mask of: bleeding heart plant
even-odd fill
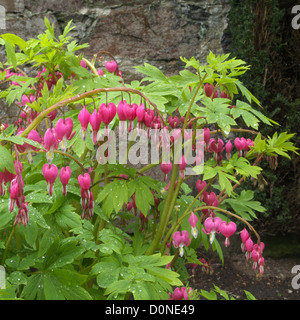
[[[26,41],[15,35],[2,34],[0,45],[4,44],[7,55],[5,69],[1,69],[0,80],[7,84],[0,94],[8,105],[17,105],[20,110],[11,124],[1,119],[0,126],[0,260],[0,264],[6,268],[7,288],[1,288],[0,296],[10,299],[66,299],[151,300],[198,299],[204,293],[188,286],[189,279],[201,269],[213,277],[211,265],[205,254],[206,250],[218,253],[223,263],[223,255],[219,240],[225,241],[225,248],[240,233],[242,249],[259,278],[264,272],[263,244],[258,233],[249,221],[258,217],[256,213],[265,211],[258,201],[253,201],[254,191],[246,189],[246,181],[255,181],[261,189],[263,162],[275,169],[281,155],[288,157],[290,152],[298,153],[291,141],[293,134],[281,133],[265,139],[258,130],[260,124],[269,125],[273,124],[256,107],[259,102],[238,78],[249,69],[244,61],[224,55],[216,56],[211,51],[204,66],[194,58],[180,58],[186,68],[175,76],[167,76],[158,68],[147,63],[135,69],[146,78],[126,83],[127,74],[121,72],[122,60],[118,65],[111,53],[102,50],[96,54],[89,52],[90,60],[78,53],[87,50],[88,44],[77,44],[68,33],[73,29],[70,21],[58,37],[45,17],[47,30],[36,38]],[[246,128],[238,126],[239,118],[245,121]],[[29,70],[28,76],[24,77],[23,69]],[[156,178],[162,172],[166,179]]]

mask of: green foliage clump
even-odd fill
[[[297,70],[300,62],[299,55],[299,33],[291,28],[291,14],[292,5],[289,1],[271,0],[248,0],[242,1],[230,0],[231,8],[229,15],[229,26],[227,31],[230,38],[230,45],[229,49],[232,54],[240,57],[251,65],[251,70],[241,76],[241,81],[245,82],[250,90],[260,101],[263,107],[262,114],[275,120],[279,125],[275,126],[278,132],[295,132],[293,140],[299,145],[300,102],[299,81]],[[297,157],[292,157],[292,167],[290,161],[281,158],[275,172],[264,165],[263,177],[260,177],[261,188],[255,191],[255,198],[264,204],[267,210],[261,223],[262,229],[267,230],[272,234],[289,230],[297,231],[293,221],[298,211],[299,196],[293,196],[299,192],[300,172]],[[264,135],[271,134],[270,128],[266,126],[260,131]]]

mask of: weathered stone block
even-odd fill
[[[7,13],[8,12],[22,12],[24,9],[24,0],[0,0],[0,5],[4,7]]]
[[[85,6],[85,0],[65,0],[61,1],[53,0],[42,1],[36,0],[25,0],[25,5],[27,9],[33,12],[44,12],[48,11],[59,12],[75,12],[79,10]]]
[[[8,15],[6,19],[6,30],[0,33],[13,33],[26,40],[28,40],[31,38],[35,38],[40,33],[44,32],[46,29],[44,22],[44,16],[40,15],[32,15],[30,18],[26,17],[20,17],[12,15]],[[51,24],[54,23],[55,29],[59,33],[58,24],[54,16],[48,14],[47,16]]]

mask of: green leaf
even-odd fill
[[[278,137],[278,132],[275,132],[272,138],[268,137],[266,150],[266,154],[269,155],[275,155],[277,154],[285,157],[289,159],[291,158],[287,152],[290,151],[294,152],[295,154],[299,155],[296,150],[299,150],[299,148],[295,147],[293,143],[289,140],[296,134],[287,134],[287,132],[280,133]]]
[[[44,19],[45,27],[46,25],[48,32],[49,30],[49,34],[54,38],[55,38],[54,28],[53,25],[51,26],[49,21],[47,17],[45,15]]]
[[[55,239],[57,235],[53,231],[52,229],[48,229],[44,234],[40,242],[39,247],[38,256],[40,257],[44,255],[52,244],[53,244],[54,240]]]
[[[162,96],[168,96],[176,93],[179,92],[173,85],[166,83],[162,81],[157,81],[152,83],[142,88],[142,92],[146,94],[147,97],[149,93],[150,94],[152,94]]]
[[[63,206],[66,200],[65,195],[64,197],[62,193],[58,193],[58,195],[57,193],[53,204],[50,208],[46,213],[47,214],[51,214],[57,211],[62,207],[60,206]]]
[[[223,254],[222,249],[217,239],[215,238],[212,244],[212,247],[214,251],[216,250],[219,256],[220,260],[221,260],[223,265],[224,265],[224,258]]]
[[[9,212],[8,207],[8,200],[1,200],[4,202],[0,202],[0,229],[2,229],[6,227],[12,219],[13,217],[13,215]]]
[[[253,296],[254,295],[249,292],[250,291],[245,290],[244,291],[248,300],[255,300],[257,299]]]
[[[253,201],[254,196],[254,192],[250,190],[243,190],[239,196],[234,199],[226,199],[224,202],[229,204],[235,212],[243,218],[250,221],[253,219],[250,217],[257,218],[255,211],[262,212],[266,210],[264,207],[262,207],[259,201]]]
[[[205,165],[203,171],[203,180],[208,180],[214,178],[218,173],[217,169],[214,167],[208,166],[210,165]]]
[[[35,265],[35,262],[37,258],[37,252],[34,252],[34,253],[26,255],[20,262],[17,269],[20,270],[29,270],[30,268],[31,267]]]
[[[219,183],[222,190],[225,189],[227,194],[230,196],[232,192],[233,188],[231,183],[230,181],[232,177],[232,176],[220,171],[219,171],[218,175],[219,179]]]
[[[179,278],[179,274],[168,269],[154,266],[149,266],[145,269],[151,274],[152,274],[158,278],[159,278],[165,281],[171,285],[174,286],[181,286],[183,285]]]
[[[70,240],[63,244],[61,244],[58,236],[55,236],[51,244],[41,258],[42,262],[42,266],[41,269],[50,270],[55,268],[59,268],[72,263],[80,255],[81,255],[85,248],[78,246],[78,242],[74,240]],[[48,233],[48,237],[52,238]],[[45,240],[45,241],[47,245],[47,241]]]
[[[225,300],[229,300],[229,296],[228,295],[226,292],[226,291],[220,289],[218,286],[214,285],[215,291],[221,295]]]
[[[27,279],[27,284],[24,288],[20,296],[26,300],[33,300],[37,297],[36,296],[40,297],[44,297],[44,289],[43,276],[40,272],[39,274],[35,274],[29,277],[28,281]]]
[[[180,57],[181,61],[182,61],[186,64],[185,67],[186,68],[192,67],[196,69],[197,71],[200,67],[200,63],[199,60],[196,60],[195,57],[190,57],[192,58],[188,59],[184,57]]]
[[[128,202],[128,190],[126,181],[120,180],[115,186],[113,191],[114,193],[113,203],[115,212],[118,213],[121,209],[123,205],[123,204]]]
[[[148,186],[149,185],[146,185],[142,179],[138,178],[134,180],[132,180],[128,183],[128,187],[129,193],[130,195],[134,193],[135,193],[135,202],[138,209],[146,216],[148,215],[150,208],[151,205],[154,205],[154,197]]]
[[[48,194],[42,193],[29,193],[31,194],[27,195],[26,199],[28,202],[29,203],[51,203],[53,202],[51,198]]]
[[[123,239],[122,239],[116,234],[111,230],[106,228],[106,229],[101,230],[99,234],[99,239],[102,243],[100,245],[100,251],[105,254],[109,255],[114,251],[119,254],[121,254],[122,248],[123,250],[124,244]]]
[[[62,89],[64,82],[64,81],[63,77],[59,79],[56,84],[53,90],[53,96],[55,97],[59,97],[62,93]]]
[[[5,264],[13,269],[17,269],[18,266],[20,261],[20,257],[17,255],[14,256],[9,258],[8,257],[5,261]]]
[[[260,134],[259,132],[254,141],[254,146],[250,148],[252,149],[247,153],[247,158],[251,159],[252,158],[256,157],[256,153],[261,154],[265,152],[267,147],[267,145],[266,140],[262,139]]]
[[[87,280],[88,279],[88,275],[81,274],[75,271],[74,271],[67,269],[55,269],[54,268],[53,273],[61,283],[69,286],[72,285],[80,285],[84,284]]]
[[[62,293],[67,300],[93,300],[93,299],[89,293],[83,288],[81,286],[75,285],[71,285],[69,286],[63,286],[61,289]]]
[[[63,33],[63,37],[66,37],[69,32],[73,29],[75,28],[75,26],[71,27],[72,21],[73,20],[70,20],[64,29]]]
[[[171,262],[173,258],[173,256],[161,256],[161,254],[159,253],[148,256],[136,256],[134,260],[135,261],[135,265],[141,267],[146,268],[150,266],[156,266],[154,267],[161,266],[165,266]]]
[[[108,169],[110,172],[109,176],[119,176],[120,174],[124,174],[128,176],[129,177],[134,178],[136,175],[137,168],[129,168],[123,165],[116,163],[118,164],[108,164]],[[104,169],[99,166],[98,165],[97,172],[102,173],[104,172]]]
[[[68,242],[59,247],[59,253],[58,257],[55,262],[54,262],[47,268],[57,268],[62,267],[73,262],[78,256],[82,254],[83,250],[83,248],[77,246],[77,241],[68,241]]]
[[[64,203],[55,214],[55,218],[58,225],[63,229],[73,228],[80,227],[81,225],[81,217],[73,210],[75,210],[72,205],[65,203]]]
[[[216,292],[212,290],[209,292],[205,290],[200,290],[200,295],[207,299],[208,300],[217,300],[217,296]]]
[[[258,99],[241,83],[243,82],[237,81],[235,83],[239,88],[241,92],[247,99],[250,104],[252,101],[252,100],[258,105],[261,107],[261,105]]]
[[[132,239],[132,244],[134,251],[135,255],[140,255],[144,254],[148,247],[147,245],[143,245],[144,240],[144,236],[143,233],[139,232],[138,228],[140,227],[136,226],[135,229],[134,235]]]
[[[37,238],[38,234],[38,228],[35,222],[31,219],[30,218],[28,223],[25,228],[22,224],[20,227],[19,232],[21,232],[24,234],[26,242],[33,248],[35,249],[35,242]]]
[[[62,285],[57,279],[57,278],[49,274],[45,273],[43,277],[44,291],[46,299],[47,300],[65,300],[65,298],[63,294],[62,293]]]
[[[7,57],[7,63],[13,66],[14,69],[16,70],[17,65],[17,61],[14,47],[9,43],[10,42],[5,41],[5,45]]]
[[[18,285],[22,284],[26,285],[27,283],[27,277],[23,272],[17,271],[15,271],[11,273],[8,278],[9,282],[14,285]]]
[[[106,295],[112,294],[116,295],[120,293],[126,293],[130,287],[131,282],[128,280],[117,280],[119,281],[115,281],[106,287],[106,289],[104,293]]]
[[[225,189],[228,194],[230,195],[232,191],[232,186],[231,181],[237,183],[239,183],[238,182],[235,177],[231,172],[233,167],[229,166],[224,163],[224,167],[218,166],[212,167],[208,162],[204,167],[203,176],[203,180],[208,180],[214,178],[217,174],[219,178],[219,182],[221,189]]]
[[[4,172],[5,170],[5,169],[11,173],[15,174],[16,173],[15,170],[14,161],[11,154],[4,146],[0,145],[0,172]]]
[[[44,147],[37,142],[30,139],[24,138],[25,137],[15,136],[5,137],[1,135],[0,136],[0,141],[7,141],[11,142],[15,144],[22,145],[25,143],[26,143],[33,146],[38,148],[44,150]]]
[[[156,292],[153,290],[151,284],[144,282],[138,281],[140,282],[133,283],[130,287],[130,292],[132,292],[135,300],[154,300]]]
[[[48,273],[41,273],[31,276],[22,292],[21,297],[27,300],[31,300],[35,299],[40,300],[92,300],[92,298],[88,292],[83,288],[75,283],[82,283],[86,280],[86,276],[80,275],[75,272],[69,270],[59,269],[55,269]]]
[[[72,72],[77,75],[81,78],[83,78],[90,79],[94,77],[92,73],[87,70],[87,69],[80,66],[73,66],[70,68],[71,72]],[[77,80],[76,84],[77,86],[77,82],[80,83]],[[92,84],[92,82],[89,83]],[[88,89],[88,88],[89,87],[85,88]]]
[[[18,45],[22,51],[25,51],[27,46],[27,42],[21,38],[14,34],[6,33],[7,34],[2,34],[1,37],[2,38],[7,42],[14,48],[15,48],[15,45]]]
[[[76,155],[79,157],[83,154],[85,146],[85,143],[80,136],[76,134],[74,137],[75,139],[75,141],[73,145],[73,149]]]
[[[117,214],[119,212],[123,205],[123,204],[128,202],[128,190],[126,181],[120,180],[116,180],[106,185],[102,191],[100,192],[97,198],[97,202],[99,202],[103,201],[103,203],[102,208],[107,215],[110,216],[110,215],[114,209]]]
[[[249,161],[246,158],[242,157],[238,157],[238,154],[236,153],[229,159],[229,163],[234,167],[234,169],[237,173],[246,177],[250,176],[256,179],[259,174],[261,173],[262,169],[261,167],[251,165]]]
[[[116,268],[117,270],[120,266],[118,262],[115,260],[111,259],[109,260],[105,260],[97,263],[92,267],[91,274],[96,275],[94,274],[107,273],[113,273]]]
[[[144,63],[144,66],[136,66],[135,68],[141,73],[142,73],[149,76],[143,79],[145,81],[147,80],[154,81],[156,80],[167,81],[167,78],[158,68],[147,63]]]
[[[110,271],[111,272],[100,273],[97,277],[97,282],[98,286],[102,288],[106,288],[108,287],[117,281],[119,277],[119,274],[120,268],[117,268]]]
[[[179,72],[180,75],[178,75],[172,76],[168,78],[171,83],[177,87],[187,87],[198,84],[199,82],[199,76],[195,74],[188,70],[182,70],[180,71]]]

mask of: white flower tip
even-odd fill
[[[191,229],[192,236],[196,239],[198,235],[198,229],[194,227]]]

